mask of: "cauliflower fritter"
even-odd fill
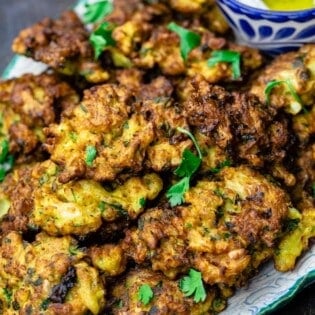
[[[277,85],[271,90],[270,97],[270,104],[278,109],[282,108],[287,112],[294,115],[300,112],[303,106],[308,106],[314,104],[315,98],[314,85],[315,87],[315,66],[314,62],[315,58],[315,47],[312,43],[301,47],[297,52],[290,52],[277,57],[260,73],[258,77],[251,82],[250,92],[258,96],[261,102],[266,102],[266,97],[264,92],[268,83],[274,80],[281,81],[289,81],[293,88],[301,99],[302,104],[291,94],[289,85],[285,83]]]
[[[292,209],[288,219],[288,229],[289,233],[282,238],[274,255],[275,266],[277,270],[284,272],[292,270],[294,267],[297,259],[301,254],[304,251],[309,247],[309,243],[310,239],[315,237],[315,208],[304,209],[301,215],[296,209]]]
[[[0,109],[2,114],[1,125],[1,138],[4,137],[10,139],[10,151],[17,154],[26,155],[32,153],[40,143],[44,141],[43,128],[49,126],[49,124],[59,121],[61,113],[70,112],[75,105],[79,103],[79,97],[73,89],[66,83],[60,80],[58,76],[53,74],[44,73],[40,75],[25,74],[21,77],[1,82],[0,83]]]
[[[1,285],[0,298],[2,309],[4,309],[6,314],[26,314],[30,312],[50,314],[85,314],[89,311],[93,314],[98,314],[105,305],[105,301],[104,297],[105,291],[102,281],[96,269],[90,266],[81,259],[85,256],[82,252],[78,251],[73,255],[72,250],[76,245],[75,240],[70,237],[54,238],[41,233],[36,236],[36,240],[32,243],[26,243],[18,232],[11,232],[3,238],[0,250],[0,281]]]
[[[148,154],[148,166],[154,170],[160,171],[179,164],[183,150],[192,144],[186,139],[178,138],[177,127],[188,128],[185,118],[179,114],[179,109],[174,105],[172,100],[166,97],[157,97],[151,100],[140,102],[132,102],[132,95],[123,86],[109,85],[101,85],[86,91],[82,103],[75,108],[71,116],[63,118],[60,124],[51,125],[47,132],[49,140],[46,147],[51,154],[51,159],[63,167],[58,179],[64,183],[74,178],[91,178],[97,181],[103,181],[114,180],[120,173],[130,171],[135,174],[142,170],[146,155]],[[93,160],[89,164],[87,154],[88,148],[96,151]],[[149,91],[144,92],[143,96],[148,95]]]
[[[112,297],[110,302],[108,303],[113,305],[112,310],[113,314],[152,314],[162,315],[167,314],[192,315],[213,314],[213,304],[215,304],[216,292],[214,289],[207,290],[207,296],[205,301],[200,303],[194,303],[192,298],[185,297],[185,296],[180,290],[177,281],[170,280],[158,272],[154,272],[149,269],[136,269],[130,271],[122,280],[120,283],[115,284],[109,293]],[[139,301],[139,290],[142,285],[149,285],[153,292],[153,299],[146,305],[145,305]]]
[[[67,75],[72,75],[79,74],[85,77],[86,80],[95,83],[105,82],[109,77],[109,73],[101,67],[100,63],[93,61],[93,50],[88,40],[89,34],[81,21],[74,11],[67,11],[62,14],[60,18],[55,20],[46,18],[34,25],[21,31],[17,38],[13,41],[12,49],[15,53],[25,55],[32,58],[37,61],[43,62],[57,71]]]
[[[282,116],[277,116],[274,110],[260,103],[258,99],[252,95],[237,92],[231,93],[220,87],[209,85],[205,80],[196,79],[188,83],[183,102],[184,114],[187,118],[189,125],[196,128],[195,134],[200,133],[201,147],[206,150],[205,159],[205,165],[211,165],[211,159],[217,159],[216,156],[222,158],[221,163],[227,160],[244,162],[256,168],[261,168],[266,167],[270,169],[274,176],[284,179],[287,185],[295,184],[293,175],[288,176],[288,170],[284,175],[279,172],[277,174],[275,169],[281,167],[285,170],[283,164],[287,156],[288,150],[292,147],[294,138],[290,134],[289,123],[286,117]]]
[[[163,186],[162,180],[155,174],[145,174],[142,178],[138,177],[133,177],[129,179],[124,183],[111,190],[106,190],[100,183],[90,180],[72,181],[64,184],[58,181],[58,167],[53,163],[49,161],[41,164],[33,172],[33,178],[38,181],[33,191],[34,207],[30,215],[30,220],[31,224],[42,229],[51,235],[70,235],[68,234],[83,235],[95,231],[102,225],[102,219],[106,222],[111,222],[118,219],[124,220],[128,218],[135,219],[140,213],[144,211],[146,201],[154,199],[159,193]]]
[[[199,182],[185,194],[185,205],[171,209],[159,207],[149,210],[138,219],[138,228],[133,228],[128,230],[122,245],[128,256],[132,257],[138,265],[151,262],[153,270],[160,270],[168,277],[172,279],[190,267],[201,271],[203,279],[206,283],[213,284],[219,283],[231,286],[237,284],[244,280],[248,271],[253,269],[252,265],[257,265],[257,259],[252,253],[273,247],[282,230],[282,221],[286,216],[290,204],[286,195],[282,190],[262,176],[246,167],[238,168],[226,168],[220,172],[216,181],[203,180]],[[272,255],[272,251],[266,252],[266,259]]]

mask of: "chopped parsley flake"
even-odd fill
[[[182,27],[173,22],[172,22],[168,24],[167,28],[171,31],[175,32],[180,38],[180,50],[182,58],[186,61],[189,54],[192,50],[200,45],[201,39],[200,35]]]
[[[113,5],[111,1],[106,0],[102,0],[94,3],[87,3],[85,4],[86,10],[83,16],[83,21],[85,24],[90,23],[94,23],[100,21],[105,17],[111,13],[112,13],[113,9]]]
[[[93,32],[91,34],[89,38],[89,40],[94,49],[95,55],[95,59],[98,59],[106,47],[113,46],[115,45],[115,41],[112,37],[113,25],[108,22],[104,22]]]
[[[216,50],[212,52],[212,56],[208,59],[207,63],[209,67],[212,67],[221,62],[230,63],[232,67],[233,77],[234,79],[238,79],[241,75],[240,63],[241,57],[240,53],[238,52],[227,50]]]
[[[138,300],[144,305],[145,305],[149,304],[154,295],[154,294],[151,288],[148,284],[144,284],[142,285],[141,285],[138,291]]]
[[[86,150],[85,161],[88,166],[92,166],[97,154],[97,151],[95,147],[90,145],[86,147]]]

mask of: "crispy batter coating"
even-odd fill
[[[296,161],[297,167],[296,176],[297,178],[296,185],[293,187],[291,196],[293,200],[299,209],[315,208],[315,197],[314,193],[315,177],[315,144],[313,143],[305,147],[302,147],[301,151],[298,154]]]
[[[189,124],[197,129],[196,133],[202,134],[199,138],[207,153],[205,160],[206,165],[212,165],[207,159],[216,159],[215,155],[226,159],[245,162],[255,167],[267,167],[271,168],[282,164],[287,155],[287,151],[292,145],[294,139],[290,135],[289,123],[286,117],[282,116],[275,116],[275,111],[259,102],[257,98],[251,95],[244,93],[231,93],[220,87],[210,85],[204,80],[196,79],[188,83],[188,88],[185,92],[183,105],[184,109],[184,114],[187,118]],[[294,184],[294,178],[290,181],[287,175],[287,184]],[[281,178],[286,176],[273,172]]]
[[[275,266],[277,270],[284,272],[292,270],[294,267],[297,259],[301,254],[304,251],[309,247],[309,243],[310,239],[315,237],[315,208],[305,208],[302,214],[295,209],[291,209],[288,224],[289,229],[289,233],[283,237],[274,256]]]
[[[200,303],[194,303],[192,298],[187,298],[180,290],[177,281],[173,281],[168,279],[159,272],[154,272],[149,269],[136,269],[130,271],[123,279],[120,283],[115,284],[110,293],[113,298],[108,302],[113,305],[112,310],[113,314],[140,314],[151,314],[151,313],[160,315],[165,314],[195,315],[208,314],[213,314],[213,304],[215,304],[216,292],[214,289],[207,290],[207,296],[205,301]],[[145,305],[139,301],[138,293],[141,285],[149,285],[152,290],[154,295],[151,301],[146,305]]]
[[[291,52],[281,55],[276,58],[260,73],[258,77],[251,82],[251,92],[259,97],[262,103],[266,101],[265,93],[264,93],[267,83],[273,80],[289,81],[301,99],[302,103],[301,105],[292,95],[287,84],[281,84],[274,87],[270,94],[270,104],[278,108],[283,108],[287,112],[294,115],[301,111],[303,106],[308,106],[314,104],[315,98],[314,85],[315,87],[315,68],[314,63],[315,57],[314,53],[315,49],[313,43],[302,47],[296,52]]]
[[[18,168],[16,167],[11,174],[7,175],[5,179],[1,184],[0,190],[1,192],[0,203],[1,207],[0,214],[0,226],[1,236],[6,235],[8,232],[13,231],[26,232],[29,228],[29,214],[33,208],[33,200],[34,182],[32,178],[32,165],[24,165]]]
[[[22,77],[0,82],[0,108],[2,115],[1,133],[2,137],[10,138],[10,152],[17,153],[26,155],[32,153],[40,143],[44,141],[43,128],[49,126],[49,124],[59,121],[61,113],[68,112],[79,102],[79,98],[75,91],[66,83],[60,80],[58,75],[45,73],[40,75],[25,74]]]
[[[180,164],[182,151],[192,143],[186,139],[178,137],[177,127],[187,128],[187,123],[184,117],[180,115],[179,110],[168,97],[158,97],[145,101],[132,103],[132,94],[126,88],[113,85],[101,85],[86,91],[85,96],[81,104],[75,108],[72,115],[63,119],[60,124],[51,126],[47,132],[49,138],[47,146],[53,161],[61,165],[63,169],[59,177],[60,182],[66,182],[74,178],[84,177],[93,179],[97,181],[106,181],[115,179],[122,172],[130,171],[136,173],[142,170],[146,155],[148,153],[148,166],[154,170],[159,171]],[[90,166],[86,160],[86,151],[88,146],[96,149],[97,153]],[[142,92],[142,97],[150,96],[152,87]]]
[[[36,236],[36,240],[32,243],[25,243],[19,233],[15,232],[10,232],[2,241],[0,249],[0,281],[1,285],[0,298],[2,309],[5,308],[5,314],[27,314],[31,311],[37,314],[43,311],[47,314],[85,314],[88,310],[93,314],[98,314],[105,305],[104,295],[105,291],[103,284],[96,269],[90,266],[82,260],[84,254],[79,251],[72,255],[72,248],[75,248],[76,242],[70,237],[54,238],[41,233]]]
[[[51,235],[70,235],[68,234],[83,235],[95,231],[102,225],[102,219],[107,222],[111,222],[126,217],[134,219],[144,210],[146,201],[154,199],[162,189],[163,185],[162,180],[155,174],[147,174],[142,177],[134,177],[129,179],[123,184],[118,186],[112,190],[106,190],[100,183],[89,180],[72,181],[64,184],[57,180],[58,171],[58,167],[53,163],[49,161],[38,166],[33,172],[34,181],[37,180],[37,184],[34,190],[34,208],[30,215],[30,222],[35,226],[39,227]]]
[[[67,11],[62,14],[60,18],[55,20],[46,18],[34,25],[21,31],[17,38],[13,42],[12,48],[15,53],[22,54],[42,62],[64,74],[69,75],[79,74],[83,76],[89,81],[95,83],[104,82],[109,78],[109,74],[101,66],[98,62],[93,61],[93,51],[88,39],[89,34],[76,14],[72,11]]]
[[[201,180],[185,194],[185,205],[175,209],[161,208],[150,209],[138,219],[138,228],[128,230],[122,245],[127,254],[135,260],[138,265],[150,261],[154,270],[160,270],[168,277],[172,279],[190,267],[201,271],[204,281],[210,284],[220,283],[232,285],[244,280],[242,277],[256,260],[249,252],[250,248],[254,251],[273,247],[282,229],[282,220],[286,217],[289,204],[286,194],[279,188],[260,175],[245,167],[225,168],[219,175],[219,181]],[[264,259],[273,254],[270,252]]]

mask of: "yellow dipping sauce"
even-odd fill
[[[315,1],[313,0],[263,0],[270,9],[275,10],[292,11],[310,9],[314,7],[315,7]]]

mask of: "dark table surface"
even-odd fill
[[[10,49],[12,40],[22,28],[30,25],[46,16],[57,17],[61,11],[71,7],[74,4],[75,0],[10,0],[8,1],[0,0],[0,71],[1,74],[5,67],[13,56]],[[272,315],[315,315],[315,284],[313,284],[295,296],[291,302],[282,309],[277,311]]]

